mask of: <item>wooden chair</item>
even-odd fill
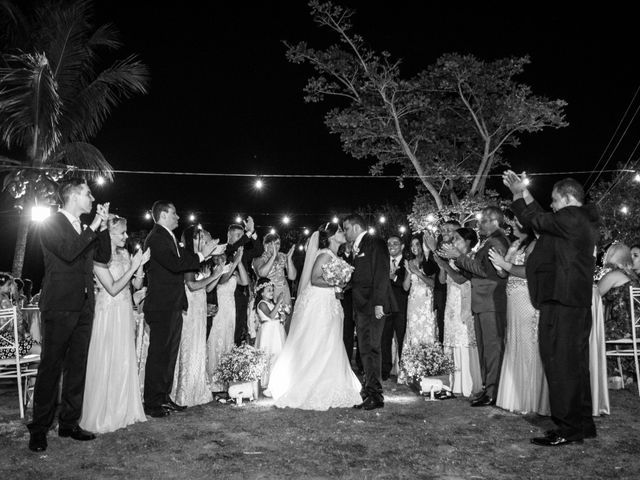
[[[20,418],[24,418],[24,411],[28,400],[30,388],[29,383],[29,379],[36,376],[37,372],[37,366],[33,365],[40,361],[40,354],[20,355],[18,331],[18,317],[16,307],[0,309],[0,352],[9,352],[11,357],[0,359],[0,379],[15,379],[17,384],[20,410]]]
[[[621,357],[634,357],[636,381],[638,388],[638,393],[640,396],[640,386],[639,349],[638,343],[640,336],[640,319],[636,314],[636,309],[640,309],[640,288],[629,286],[630,309],[631,337],[606,341],[607,349],[606,353],[607,357],[612,357],[617,358],[618,370],[623,377],[621,362]],[[624,380],[622,384],[624,389]]]

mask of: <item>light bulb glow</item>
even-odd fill
[[[402,225],[399,227],[399,231],[402,235],[403,234],[406,232],[406,227]]]
[[[308,236],[310,232],[308,228],[304,228],[303,233],[306,236]]]
[[[375,229],[373,227],[369,227],[368,230],[369,235],[374,235],[375,233]]]
[[[286,216],[285,215],[282,219],[282,223],[286,225],[288,225],[290,222],[290,217]]]
[[[263,188],[263,181],[261,179],[257,179],[254,184],[255,188],[259,190]]]
[[[141,246],[139,243],[136,243],[135,246],[135,250],[140,250]]]
[[[379,219],[379,223],[384,224],[386,221],[386,217],[384,216],[380,216]]]
[[[242,222],[242,218],[239,216],[238,215],[235,219],[235,221],[237,224],[241,224]]]
[[[273,227],[272,229],[271,227],[270,232],[272,235],[276,233],[276,231]]]
[[[31,212],[31,217],[33,221],[37,222],[41,222],[50,216],[50,208],[47,206],[33,206]]]
[[[332,221],[334,224],[338,224],[339,222],[339,220],[337,216],[334,216],[332,220]]]
[[[636,173],[635,177],[634,175],[634,179],[636,182],[640,182],[640,173]]]
[[[526,176],[523,180],[524,185],[527,186],[531,183],[530,182],[529,178],[526,178]]]
[[[146,212],[144,216],[144,217],[146,220],[150,220],[152,217],[150,212]]]
[[[299,251],[304,251],[304,247],[303,245],[299,245],[298,248]]]
[[[189,221],[193,222],[197,219],[196,218],[194,214],[190,214],[189,217]]]
[[[104,185],[105,184],[105,180],[104,177],[100,176],[99,175],[96,179],[96,184],[100,186]]]
[[[627,206],[622,206],[620,209],[621,213],[626,214],[628,214],[629,210]]]

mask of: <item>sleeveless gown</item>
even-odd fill
[[[211,329],[207,343],[207,373],[209,380],[211,391],[218,392],[226,390],[226,385],[217,381],[215,375],[215,371],[222,355],[231,351],[235,345],[234,341],[234,337],[236,318],[235,299],[234,295],[237,283],[237,278],[234,273],[226,283],[217,286],[218,310],[217,314],[213,317]]]
[[[139,384],[135,346],[135,324],[131,292],[128,285],[113,298],[100,283],[96,282],[98,286],[90,345],[88,352],[85,389],[80,427],[90,431],[100,433],[110,432],[136,422],[145,422],[146,418],[143,408]],[[130,267],[130,256],[125,250],[115,253],[108,267],[114,280],[119,279]]]
[[[186,295],[188,300],[188,310],[183,313],[183,322],[179,353],[175,371],[171,397],[178,405],[193,406],[208,403],[213,401],[206,370],[206,355],[207,351],[206,328],[206,314],[207,310],[206,299],[206,292],[204,288],[194,291],[185,286]],[[200,279],[199,274],[195,279]]]
[[[360,394],[361,384],[351,368],[343,343],[343,330],[344,312],[332,288],[321,288],[309,284],[299,296],[294,309],[289,335],[271,373],[269,389],[274,399],[274,406],[323,411],[332,408],[349,408],[362,402]],[[317,254],[327,253],[335,257],[330,250],[320,250]]]
[[[270,373],[277,359],[283,348],[286,337],[284,327],[279,319],[272,319],[259,309],[257,311],[260,322],[256,340],[256,347],[264,352],[267,357],[267,362],[265,370],[261,379],[261,384],[263,388],[267,388],[269,381]],[[261,299],[260,303],[266,303],[271,311],[274,307],[274,304]]]

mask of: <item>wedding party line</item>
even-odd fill
[[[629,322],[629,286],[639,286],[640,245],[612,244],[601,258],[604,269],[595,275],[599,217],[594,205],[585,203],[583,186],[569,177],[554,184],[550,213],[545,211],[527,190],[526,176],[506,171],[502,181],[514,196],[509,210],[488,204],[465,225],[453,217],[441,221],[435,229],[409,235],[392,234],[385,238],[370,233],[363,218],[355,213],[321,225],[307,240],[302,270],[293,262],[294,245],[284,254],[277,232],[258,238],[251,215],[228,226],[225,244],[199,225],[190,225],[176,238],[180,215],[172,200],[156,200],[150,211],[155,224],[139,250],[128,251],[127,219],[111,213],[109,203],[97,205],[93,219],[83,227],[80,217],[92,213],[94,200],[89,185],[81,177],[63,181],[59,192],[62,208],[40,226],[45,272],[41,291],[31,299],[28,283],[4,273],[0,280],[3,309],[14,309],[17,334],[13,355],[40,361],[31,397],[30,450],[43,452],[57,412],[58,435],[82,441],[152,418],[163,418],[207,402],[241,403],[243,398],[270,398],[275,407],[307,409],[352,408],[367,411],[384,408],[384,391],[397,382],[416,388],[437,385],[437,398],[468,397],[471,407],[497,407],[513,412],[550,416],[558,428],[531,439],[535,445],[558,446],[597,436],[592,417],[610,413],[603,325],[617,323],[622,335]],[[39,305],[40,323],[29,322],[34,303]],[[229,384],[250,379],[251,392]],[[248,356],[261,360],[247,365]],[[425,377],[444,377],[444,382]],[[620,362],[617,373],[624,378]]]

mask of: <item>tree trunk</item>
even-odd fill
[[[30,213],[28,210],[29,203],[25,202],[25,207],[22,211],[20,217],[14,254],[12,270],[12,275],[16,277],[21,277],[23,269],[26,250],[29,230],[31,222]]]

